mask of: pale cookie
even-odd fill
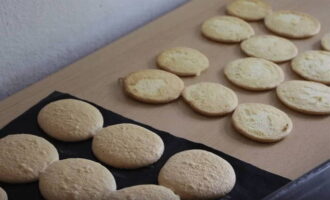
[[[157,185],[153,185],[149,184],[151,185],[140,185],[129,187],[113,192],[109,197],[109,199],[114,200],[180,200],[180,197],[176,195],[173,191],[163,186]]]
[[[51,165],[41,174],[39,182],[39,188],[42,195],[45,199],[50,200],[73,200],[71,199],[88,200],[94,199],[100,200],[104,200],[108,199],[110,193],[116,190],[116,183],[114,178],[110,171],[99,163],[90,160],[78,158],[69,158],[71,159],[66,159],[55,162]]]
[[[321,40],[321,45],[324,50],[329,51],[330,51],[330,33],[326,33],[328,34],[325,34]]]
[[[8,200],[8,197],[5,191],[0,187],[0,200]]]
[[[226,77],[234,84],[245,89],[257,91],[272,89],[278,86],[282,82],[284,81],[284,73],[282,69],[276,64],[261,58],[248,57],[250,58],[244,58],[235,60],[231,62],[225,67],[224,72]]]
[[[273,13],[266,16],[264,21],[267,28],[273,32],[282,36],[293,38],[304,38],[309,37],[315,35],[319,33],[321,27],[320,23],[317,19],[310,15],[300,12],[286,10],[284,11],[278,11]]]
[[[217,83],[207,82],[202,82],[186,87],[183,92],[182,95],[185,101],[190,105],[192,109],[201,114],[208,116],[221,116],[229,113],[233,111],[236,107],[238,103],[238,99],[236,94],[230,89],[222,85]]]
[[[262,20],[264,17],[272,12],[271,6],[264,1],[262,0],[235,0],[227,6],[227,10],[228,14],[241,18],[245,20],[252,21]]]
[[[224,196],[232,190],[236,181],[236,175],[231,165],[227,161],[216,155],[210,152],[202,150],[187,150],[176,154],[167,161],[160,171],[158,178],[159,184],[171,189],[183,199],[191,200],[214,199]]]
[[[215,16],[205,21],[202,25],[202,34],[206,37],[213,40],[221,42],[226,42],[233,43],[240,42],[254,35],[255,34],[253,28],[246,22],[236,17],[228,16]]]
[[[308,114],[330,114],[330,88],[325,85],[319,83],[308,81],[292,80],[294,81],[289,81],[285,82],[278,86],[276,91],[277,95],[281,102],[290,108],[297,111]]]
[[[205,70],[209,67],[209,61],[207,57],[199,51],[195,49],[184,47],[177,47],[169,49],[168,49],[162,52],[157,58],[157,64],[160,68],[173,73],[180,76],[198,76]]]
[[[298,52],[297,47],[290,41],[286,39],[279,37],[271,35],[257,35],[246,40],[241,43],[241,49],[248,55],[254,57],[262,58],[275,62],[282,62],[290,60],[296,56]]]
[[[14,135],[9,135],[0,139],[0,181],[10,183],[23,183],[32,182],[38,180],[40,173],[44,171],[50,164],[59,159],[58,153],[55,147],[50,143],[46,140],[40,137],[28,134],[12,134]]]
[[[138,125],[124,123],[122,124],[112,125],[105,128],[100,131],[94,136],[92,144],[92,150],[95,156],[100,160],[114,167],[119,168],[131,169],[138,168],[150,165],[156,162],[160,158],[163,153],[164,149],[164,144],[162,140],[158,135],[151,131]]]
[[[79,100],[71,99],[66,99],[62,100],[59,100],[48,104],[42,108],[38,115],[38,124],[46,133],[52,137],[62,141],[66,141],[70,142],[79,141],[85,140],[91,138],[98,130],[102,128],[103,124],[103,117],[99,110],[90,104]]]
[[[167,103],[174,100],[178,98],[184,88],[184,83],[179,77],[174,74],[162,70],[150,69],[142,70],[129,74],[124,80],[124,91],[131,97],[139,101],[147,103]]]
[[[275,142],[280,140],[287,136],[291,132],[292,128],[292,122],[288,115],[282,111],[272,106],[263,104],[255,103],[246,103],[238,105],[238,106],[233,114],[232,119],[233,124],[236,129],[244,136],[253,140],[261,142]]]
[[[318,51],[312,50],[314,51],[307,51],[298,56],[292,60],[291,64],[292,68],[292,70],[304,78],[308,80],[319,82],[326,84],[330,84],[330,52],[324,51]]]

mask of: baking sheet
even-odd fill
[[[234,168],[237,178],[236,184],[233,190],[225,197],[220,199],[233,199],[256,200],[262,198],[289,182],[290,180],[263,170],[216,150],[199,143],[195,143],[182,138],[177,137],[165,132],[122,116],[92,103],[95,106],[100,110],[104,118],[104,126],[122,123],[133,123],[144,127],[158,134],[163,139],[165,146],[165,150],[163,155],[159,161],[150,166],[134,170],[128,170],[118,169],[107,166],[114,176],[116,180],[118,189],[139,184],[157,184],[157,177],[159,171],[169,157],[178,152],[189,149],[203,149],[215,153],[228,161]],[[46,139],[55,145],[60,155],[60,159],[79,157],[97,161],[91,150],[91,139],[86,141],[70,143],[66,142],[62,142],[54,139],[45,134],[39,127],[37,123],[37,115],[40,109],[47,104],[56,100],[70,98],[79,99],[71,95],[58,92],[54,92],[4,127],[0,132],[0,138],[13,133],[28,133],[40,136]],[[26,184],[7,184],[0,182],[0,186],[4,188],[8,195],[10,200],[32,199],[43,199],[39,191],[37,182]]]
[[[313,199],[318,200],[329,199],[330,195],[330,158],[328,161],[315,168],[301,177],[293,181],[282,187],[273,193],[264,198],[263,200],[308,200]]]

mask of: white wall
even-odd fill
[[[0,0],[0,99],[5,97],[21,89],[51,73],[67,65],[101,47],[126,33],[181,4],[187,0]]]

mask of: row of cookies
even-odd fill
[[[267,4],[261,0],[237,0],[227,6],[227,13],[234,15],[235,16],[216,16],[206,20],[202,25],[201,30],[203,35],[208,38],[220,42],[233,43],[237,43],[249,38],[255,34],[253,28],[246,22],[242,19],[247,19],[241,15],[245,13],[236,10],[239,5],[239,9],[244,9],[250,12],[251,16],[257,14],[261,8],[262,11],[261,4]],[[285,37],[297,39],[310,37],[319,33],[321,26],[319,21],[312,16],[305,13],[294,11],[281,11],[271,12],[270,6],[267,5],[270,10],[263,10],[262,16],[260,15],[258,19],[264,19],[264,23],[267,28],[276,34]],[[255,10],[251,10],[250,5],[256,6]]]
[[[314,81],[325,84],[330,84],[330,53],[325,51],[307,51],[296,57],[297,52],[292,44],[290,50],[288,41],[286,47],[283,45],[278,45],[270,42],[269,49],[273,46],[289,55],[287,61],[291,58],[295,57],[291,62],[291,66],[292,70],[305,79],[310,80],[308,81],[290,81],[282,84],[276,91],[279,98],[285,105],[294,110],[309,114],[330,114],[330,90],[327,86],[309,81]],[[315,18],[310,15],[304,13],[293,11],[280,11],[269,14],[271,10],[269,5],[263,1],[257,0],[248,1],[244,0],[236,0],[227,6],[227,12],[232,15],[239,17],[246,20],[250,20],[252,16],[258,15],[259,19],[253,18],[256,20],[260,20],[264,18],[264,22],[267,28],[278,35],[291,38],[303,38],[310,37],[317,34],[320,30],[320,22]],[[262,52],[251,54],[248,49],[260,49],[267,52],[267,48],[262,48],[256,45],[257,41],[251,42],[256,46],[249,48],[246,44],[250,40],[248,39],[241,43],[241,48],[247,55],[251,55],[257,57],[261,57],[276,62],[281,60],[274,60],[259,55]],[[325,34],[321,41],[321,45],[324,50],[330,50],[329,46],[330,34]],[[274,58],[274,54],[270,56]]]
[[[184,89],[184,85],[180,78],[173,75],[183,76],[200,75],[202,71],[207,69],[209,63],[207,57],[199,51],[190,48],[176,47],[162,52],[157,58],[157,64],[160,68],[175,74],[171,74],[157,70],[143,70],[132,73],[124,79],[124,91],[130,96],[139,101],[150,103],[166,103],[172,101],[180,96],[180,91],[184,100],[196,111],[204,115],[211,116],[221,116],[234,111],[238,104],[238,99],[236,94],[230,89],[220,84],[207,82],[199,83],[189,86]],[[263,142],[274,142],[282,139],[290,133],[292,129],[292,122],[288,116],[283,112],[271,106],[260,104],[242,104],[233,117],[233,123],[237,130],[244,135],[252,139]],[[253,90],[263,90],[275,88],[284,80],[284,74],[281,68],[274,63],[261,58],[247,58],[232,62],[226,68],[225,73],[228,79],[235,84]],[[297,55],[297,49],[294,44],[287,40],[274,36],[263,36],[254,38],[257,41],[247,42],[247,50],[249,50],[249,43],[261,44],[261,48],[259,47],[251,48],[259,50],[261,57],[269,58],[275,54],[279,55],[276,61],[285,61]],[[273,47],[273,43],[279,44],[289,50],[283,52]],[[262,118],[267,115],[270,121],[275,126],[269,126],[267,122],[263,123]],[[247,118],[242,110],[252,110]],[[263,56],[265,51],[263,49],[270,50],[270,56]],[[229,17],[219,17],[225,21],[232,19]],[[262,48],[262,44],[268,44],[270,45]],[[246,120],[240,120],[243,116]],[[163,85],[158,84],[162,81]],[[257,76],[256,72],[261,75]]]
[[[283,70],[275,62],[284,62],[296,57],[298,53],[297,47],[290,41],[280,37],[269,35],[252,36],[254,32],[251,26],[239,18],[227,16],[217,16],[205,21],[202,26],[202,34],[211,39],[222,42],[241,42],[241,50],[251,57],[235,60],[228,64],[224,71],[227,78],[234,84],[245,89],[262,91],[278,87],[277,94],[280,100],[286,105],[292,109],[311,114],[326,114],[330,112],[329,107],[328,88],[324,86],[305,81],[288,81],[279,86],[284,80]],[[179,97],[182,90],[182,97],[195,111],[208,116],[220,116],[232,112],[237,106],[237,96],[233,91],[219,84],[206,82],[192,85],[183,89],[183,82],[172,74],[166,81],[161,81],[162,77],[154,74],[166,73],[155,70],[142,70],[126,76],[124,83],[124,88],[126,93],[137,100],[149,103],[164,103],[169,102]],[[272,106],[271,112],[267,105],[257,104],[251,104],[250,107],[254,109],[253,115],[249,115],[249,120],[258,126],[252,124],[246,125],[233,119],[233,123],[237,130],[244,135],[255,140],[267,142],[277,141],[288,135],[292,128],[292,122],[286,114]],[[200,52],[189,48],[178,47],[163,51],[157,58],[157,65],[162,69],[180,76],[200,75],[202,71],[206,70],[209,63],[207,57]],[[227,6],[228,13],[234,13],[235,8],[239,6],[239,14],[243,14],[246,10],[245,17],[259,13],[259,20],[270,15],[270,6],[259,0],[254,1],[238,0]],[[308,20],[315,22],[314,31],[310,31],[309,36],[316,34],[319,30],[318,20],[301,13],[293,12],[276,12],[273,17],[269,17],[270,21],[278,22],[278,18],[291,19],[297,14],[296,18],[302,18],[303,23],[309,24]],[[275,128],[262,118],[261,114],[265,118],[270,118],[269,122],[276,124]],[[313,88],[319,94],[312,94],[305,88]],[[279,112],[283,120],[275,120]],[[299,29],[292,29],[291,33],[299,32]],[[257,10],[249,13],[251,6]],[[166,98],[170,93],[169,91],[173,92],[171,98]],[[313,102],[315,98],[319,99],[318,103]],[[302,98],[300,94],[306,94]],[[243,104],[243,108],[249,104]],[[286,26],[282,24],[278,26]]]
[[[224,70],[226,77],[234,84],[245,89],[252,90],[263,90],[276,88],[276,93],[281,102],[290,108],[294,110],[309,114],[330,114],[330,88],[320,83],[330,84],[330,53],[323,51],[308,51],[296,57],[298,53],[296,46],[288,40],[277,36],[265,35],[253,36],[254,32],[251,26],[244,21],[234,17],[224,16],[217,16],[209,19],[204,22],[201,30],[204,36],[212,40],[220,42],[241,42],[240,47],[244,53],[255,58],[246,58],[233,61]],[[282,11],[272,12],[270,5],[261,0],[236,0],[227,6],[227,13],[234,16],[250,21],[264,20],[265,27],[280,36],[299,39],[313,36],[319,33],[321,25],[317,19],[307,14],[294,11]],[[292,130],[292,123],[290,119],[283,111],[262,116],[258,110],[262,109],[261,105],[249,104],[241,104],[240,106],[245,108],[245,112],[241,111],[238,107],[232,116],[234,126],[240,133],[254,140],[261,141],[270,141],[265,135],[271,134],[276,130],[279,137],[286,135]],[[292,60],[291,64],[293,71],[308,80],[319,82],[301,81],[297,80],[284,82],[284,74],[280,67],[273,62],[282,62]],[[325,35],[321,42],[323,49],[327,50],[329,35]],[[259,59],[262,58],[272,62],[266,62]],[[272,119],[272,117],[277,117],[277,121]],[[264,104],[263,113],[266,109]]]
[[[232,15],[239,17],[246,20],[259,20],[264,18],[264,22],[267,28],[275,33],[279,34],[279,35],[291,38],[303,38],[310,37],[317,34],[320,30],[320,22],[315,18],[308,14],[294,11],[282,11],[271,13],[271,9],[269,5],[263,1],[257,0],[248,1],[246,0],[236,0],[227,6],[227,12]],[[323,51],[308,51],[295,58],[292,62],[292,70],[302,77],[308,80],[319,82],[326,84],[330,84],[330,64],[329,66],[330,58],[330,53]],[[288,55],[288,60],[293,57],[297,53],[292,44],[291,45],[291,50],[287,47],[279,45],[275,48],[281,49],[284,55]],[[330,34],[325,34],[321,41],[321,45],[324,50],[330,50]],[[260,57],[260,53],[250,52],[248,45],[243,42],[241,45],[242,49],[246,54],[257,57]],[[262,57],[275,62],[280,61],[286,61],[284,60],[274,60],[274,55],[269,58]],[[275,44],[265,40],[260,42],[265,44],[269,43],[269,47]],[[260,49],[260,46],[249,47],[255,49]],[[258,43],[256,41],[250,42],[250,45]],[[267,50],[267,48],[261,48],[261,51]]]
[[[307,51],[296,57],[297,53],[297,48],[290,41],[283,39],[279,39],[275,40],[275,36],[266,36],[273,39],[267,40],[265,36],[255,36],[246,40],[241,43],[241,49],[248,55],[256,57],[260,57],[275,62],[280,62],[290,60],[294,58],[291,62],[291,66],[292,70],[305,79],[310,80],[308,81],[287,81],[277,88],[276,92],[278,97],[285,105],[294,110],[309,114],[330,114],[330,88],[321,84],[310,82],[313,81],[325,84],[330,84],[330,53],[325,51]],[[271,7],[265,2],[261,0],[254,0],[250,1],[244,0],[236,0],[227,6],[227,13],[249,21],[260,20],[264,19],[264,23],[267,28],[277,34],[286,37],[298,39],[303,38],[310,37],[319,33],[321,26],[319,21],[311,15],[304,13],[293,11],[283,11],[271,12]],[[255,64],[253,70],[247,69],[249,65],[245,65],[244,69],[248,71],[256,77],[252,82],[256,82],[262,76],[257,76],[262,69]],[[325,34],[321,41],[321,44],[324,50],[329,50],[329,34]],[[235,84],[245,88],[250,89],[245,84],[250,81],[246,78],[244,80],[237,78],[242,81]],[[230,78],[230,74],[226,67],[225,73],[231,82],[237,81]],[[276,74],[281,74],[279,69]],[[244,77],[248,77],[247,72]],[[239,60],[232,63],[240,62]],[[242,66],[241,71],[244,71]]]
[[[15,183],[27,183],[39,180],[39,188],[42,195],[46,200],[71,199],[128,199],[127,192],[131,195],[141,196],[140,192],[157,191],[171,199],[179,199],[172,191],[162,186],[150,185],[142,185],[137,187],[127,188],[115,193],[116,187],[116,183],[114,178],[110,171],[99,163],[90,160],[78,158],[71,158],[58,161],[58,153],[55,147],[44,139],[40,137],[28,134],[14,134],[0,139],[0,158],[1,162],[0,169],[0,179],[2,182]],[[0,190],[1,200],[6,200],[7,196],[4,190]],[[119,196],[125,197],[127,198],[119,198]]]
[[[299,39],[303,38],[310,37],[319,33],[321,26],[320,22],[314,17],[308,14],[300,12],[289,10],[273,11],[270,5],[266,2],[262,0],[236,0],[227,5],[226,10],[229,15],[235,16],[244,20],[251,21],[256,21],[263,20],[266,27],[268,29],[274,33],[284,37]]]
[[[183,87],[174,87],[178,85],[175,81],[168,79],[161,79],[167,76],[173,77],[176,75],[162,71],[149,69],[151,70],[144,70],[130,74],[124,81],[124,87],[127,94],[140,101],[151,103],[167,102],[172,101],[182,95],[184,101],[188,103],[192,109],[201,114],[208,116],[222,116],[235,111],[232,118],[234,125],[239,132],[252,139],[263,142],[272,142],[281,140],[291,132],[292,128],[292,121],[286,114],[273,106],[261,104],[240,104],[237,108],[238,102],[238,97],[232,90],[218,83],[204,82],[191,85],[183,89]],[[155,80],[162,81],[164,84],[161,90],[154,89],[150,92],[152,90],[139,86],[141,81],[145,81],[149,82],[149,87],[155,87],[156,84],[153,84]],[[179,84],[183,84],[179,77],[175,77]],[[245,112],[249,112],[249,115],[245,116]],[[263,118],[267,118],[266,122]]]
[[[266,27],[275,33],[285,37],[294,38],[303,38],[310,37],[317,34],[320,30],[320,22],[312,16],[304,13],[293,11],[283,11],[271,12],[271,6],[262,0],[235,0],[227,6],[227,13],[236,17],[224,16],[216,16],[205,21],[202,26],[202,34],[210,39],[222,42],[241,42],[241,48],[247,55],[266,59],[275,62],[282,62],[290,60],[296,56],[298,51],[294,44],[283,38],[268,35],[254,36],[254,32],[251,26],[244,21],[237,18],[238,17],[249,21],[264,20]],[[330,84],[330,64],[330,53],[322,51],[307,51],[292,61],[292,69],[301,76],[306,79],[323,83]],[[326,34],[321,40],[321,44],[324,50],[330,49],[330,34]]]
[[[204,115],[211,116],[221,116],[230,113],[237,107],[238,101],[236,94],[230,89],[220,84],[207,82],[199,83],[189,86],[184,89],[181,87],[175,87],[175,82],[170,79],[166,80],[161,80],[166,75],[160,76],[144,76],[150,72],[154,75],[157,74],[167,74],[172,77],[176,76],[159,70],[143,70],[129,75],[125,80],[126,93],[138,100],[155,103],[155,99],[159,102],[169,102],[179,97],[181,90],[183,99],[196,111]],[[239,113],[240,109],[236,109],[233,115],[233,123],[237,130],[244,135],[256,140],[266,142],[271,142],[280,140],[290,133],[292,127],[292,123],[289,117],[284,113],[274,107],[259,104],[249,106],[255,109],[250,112],[249,118],[242,121],[235,120],[236,112]],[[279,85],[276,90],[276,94],[281,102],[290,108],[304,113],[313,114],[330,114],[330,88],[322,84],[308,81],[292,80],[294,81],[287,81]],[[153,81],[157,80],[165,82],[160,94],[156,88],[152,93],[144,87],[136,87],[140,80],[149,82],[149,87],[154,87]],[[275,82],[274,80],[272,87],[276,87],[281,81]],[[251,121],[250,125],[243,125],[244,123]],[[176,79],[179,83],[183,84],[177,76]],[[143,75],[136,78],[135,75],[140,75],[140,73]],[[133,76],[134,82],[129,81]],[[168,87],[167,82],[174,88]],[[240,104],[244,108],[247,104]],[[254,127],[251,131],[251,126]]]
[[[59,155],[55,147],[45,139],[31,134],[12,134],[0,139],[0,181],[11,183],[26,183],[39,180],[39,190],[46,200],[58,199],[128,199],[132,196],[142,199],[179,199],[191,199],[218,198],[230,192],[235,184],[235,172],[229,163],[215,154],[202,150],[189,150],[177,153],[171,157],[162,168],[159,174],[158,181],[161,186],[153,185],[143,185],[125,188],[116,192],[116,182],[110,171],[99,163],[90,160],[79,158],[72,158],[59,160]],[[134,169],[148,166],[158,161],[164,152],[164,143],[158,135],[147,129],[133,124],[120,124],[103,127],[103,117],[97,108],[85,102],[72,99],[54,101],[42,108],[38,115],[38,123],[45,133],[56,139],[67,142],[81,141],[93,137],[92,150],[97,159],[110,166],[122,169]],[[211,175],[206,180],[205,175]],[[220,167],[214,169],[215,164]],[[214,172],[217,176],[211,176]],[[201,158],[196,160],[196,156]]]
[[[203,71],[207,69],[208,61],[207,57],[200,52],[190,48],[177,47],[162,52],[157,58],[157,64],[160,68],[173,73],[172,74],[158,70],[143,70],[132,73],[124,78],[124,91],[131,97],[137,100],[148,103],[166,103],[174,100],[180,96],[180,92],[183,98],[195,111],[207,116],[221,116],[234,111],[238,104],[238,99],[236,94],[230,89],[218,83],[204,82],[191,85],[185,88],[182,80],[178,77],[173,74],[175,74],[180,76],[199,75]],[[238,120],[242,114],[233,115],[238,117],[233,117],[233,123],[239,132],[248,137],[255,140],[265,142],[274,142],[282,139],[290,133],[292,129],[292,122],[286,114],[272,106],[260,104],[243,104],[239,107],[246,107],[252,108],[254,115],[249,116],[251,123],[245,123]],[[226,68],[225,72],[227,78],[237,85],[244,86],[253,90],[263,90],[275,88],[284,80],[284,74],[281,68],[274,63],[260,58],[247,58],[232,62]],[[262,123],[255,118],[259,116],[267,116],[275,126],[268,127],[268,123]],[[283,39],[291,45],[295,56],[297,51],[295,46],[287,40]],[[246,76],[252,77],[255,81],[248,81]],[[191,69],[197,69],[198,73],[192,73]],[[253,122],[259,124],[258,126],[253,126]],[[250,70],[240,70],[246,68]],[[281,115],[281,119],[276,117]],[[274,131],[269,132],[270,128]],[[253,72],[259,73],[259,76]],[[161,81],[164,84],[160,85]],[[282,55],[286,56],[286,53]]]

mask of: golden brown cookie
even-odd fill
[[[264,17],[272,12],[271,6],[269,4],[262,0],[236,0],[227,5],[227,10],[228,14],[241,18],[248,21],[253,21],[262,20]]]
[[[163,153],[164,149],[164,144],[162,140],[158,135],[151,131],[138,125],[126,123],[121,123],[123,124],[112,125],[105,128],[101,130],[94,136],[92,145],[92,149],[95,156],[100,160],[114,167],[119,168],[131,169],[138,168],[150,165],[157,161]]]
[[[188,150],[180,152],[170,157],[160,171],[158,178],[159,184],[171,189],[183,199],[192,199],[196,200],[209,199],[217,199],[229,193],[234,187],[236,180],[236,176],[233,168],[227,161],[216,155],[207,151],[194,149],[196,150]]]
[[[254,35],[255,34],[253,29],[248,23],[244,21],[239,18],[230,16],[216,16],[206,20],[202,25],[202,34],[206,37],[213,40],[221,42],[236,43],[240,42]]]
[[[321,45],[324,50],[329,51],[330,51],[330,33],[328,33],[324,35],[321,40]]]
[[[229,63],[224,70],[225,76],[234,84],[242,88],[255,91],[261,91],[275,88],[282,82],[284,81],[284,73],[282,69],[276,64],[261,58],[248,57],[250,58],[244,58],[235,60]]]
[[[5,191],[0,187],[0,200],[8,200],[8,197]]]
[[[277,11],[270,14],[265,17],[265,24],[268,29],[275,33],[285,37],[294,38],[303,38],[310,37],[319,33],[321,26],[319,21],[314,17],[305,13],[295,11],[287,10],[282,11]]]
[[[174,192],[167,188],[163,186],[157,185],[153,185],[149,184],[151,185],[138,185],[121,189],[121,190],[116,191],[111,193],[109,197],[110,200],[180,200],[180,197],[175,194],[174,193]]]
[[[201,114],[208,116],[221,116],[229,113],[233,111],[236,107],[238,103],[238,99],[236,94],[230,89],[222,85],[217,83],[207,82],[202,82],[186,87],[183,92],[182,95],[185,101],[190,105],[192,109]]]
[[[321,114],[330,114],[330,87],[327,86],[320,83],[313,82],[309,81],[293,80],[291,81],[287,81],[278,86],[276,91],[277,95],[281,102],[290,108],[297,111],[308,114],[320,115]]]
[[[277,62],[282,62],[290,60],[296,56],[298,52],[297,47],[290,41],[286,39],[279,37],[271,35],[257,35],[246,40],[241,43],[241,48],[243,52],[250,56],[254,57],[263,58],[270,61]]]
[[[291,64],[292,68],[292,70],[304,78],[308,80],[314,81],[326,84],[330,84],[330,52],[325,51],[321,51],[311,50],[312,51],[307,51],[298,56],[292,60]]]
[[[38,124],[46,133],[52,137],[62,141],[72,142],[85,140],[91,138],[98,130],[102,128],[103,124],[103,117],[99,110],[90,104],[83,101],[72,99],[65,99],[52,102],[48,104],[42,108],[38,115]]]
[[[157,58],[157,63],[159,67],[160,68],[167,71],[171,72],[179,76],[198,76],[209,67],[209,61],[207,57],[199,51],[195,49],[184,47],[176,47],[174,48],[168,49],[162,52]]]
[[[292,128],[292,122],[288,115],[282,111],[272,106],[264,104],[254,103],[246,103],[238,105],[238,106],[233,114],[232,119],[234,127],[244,136],[253,140],[261,142],[275,142],[281,140],[285,137],[291,132]]]
[[[129,74],[124,80],[124,90],[128,95],[136,100],[147,103],[167,103],[174,100],[178,98],[184,88],[184,83],[179,77],[174,74],[162,70],[150,69],[142,70]]]
[[[85,200],[90,200],[94,199],[101,200],[107,200],[111,192],[116,191],[116,183],[114,178],[110,171],[99,163],[90,160],[78,158],[70,158],[55,162],[51,165],[41,174],[39,182],[39,188],[42,195],[45,199],[50,200],[70,200],[74,199]]]
[[[6,136],[0,139],[0,181],[10,183],[23,183],[32,182],[38,180],[40,173],[44,171],[50,164],[59,159],[58,153],[55,147],[49,142],[41,137],[29,134],[14,134]]]

